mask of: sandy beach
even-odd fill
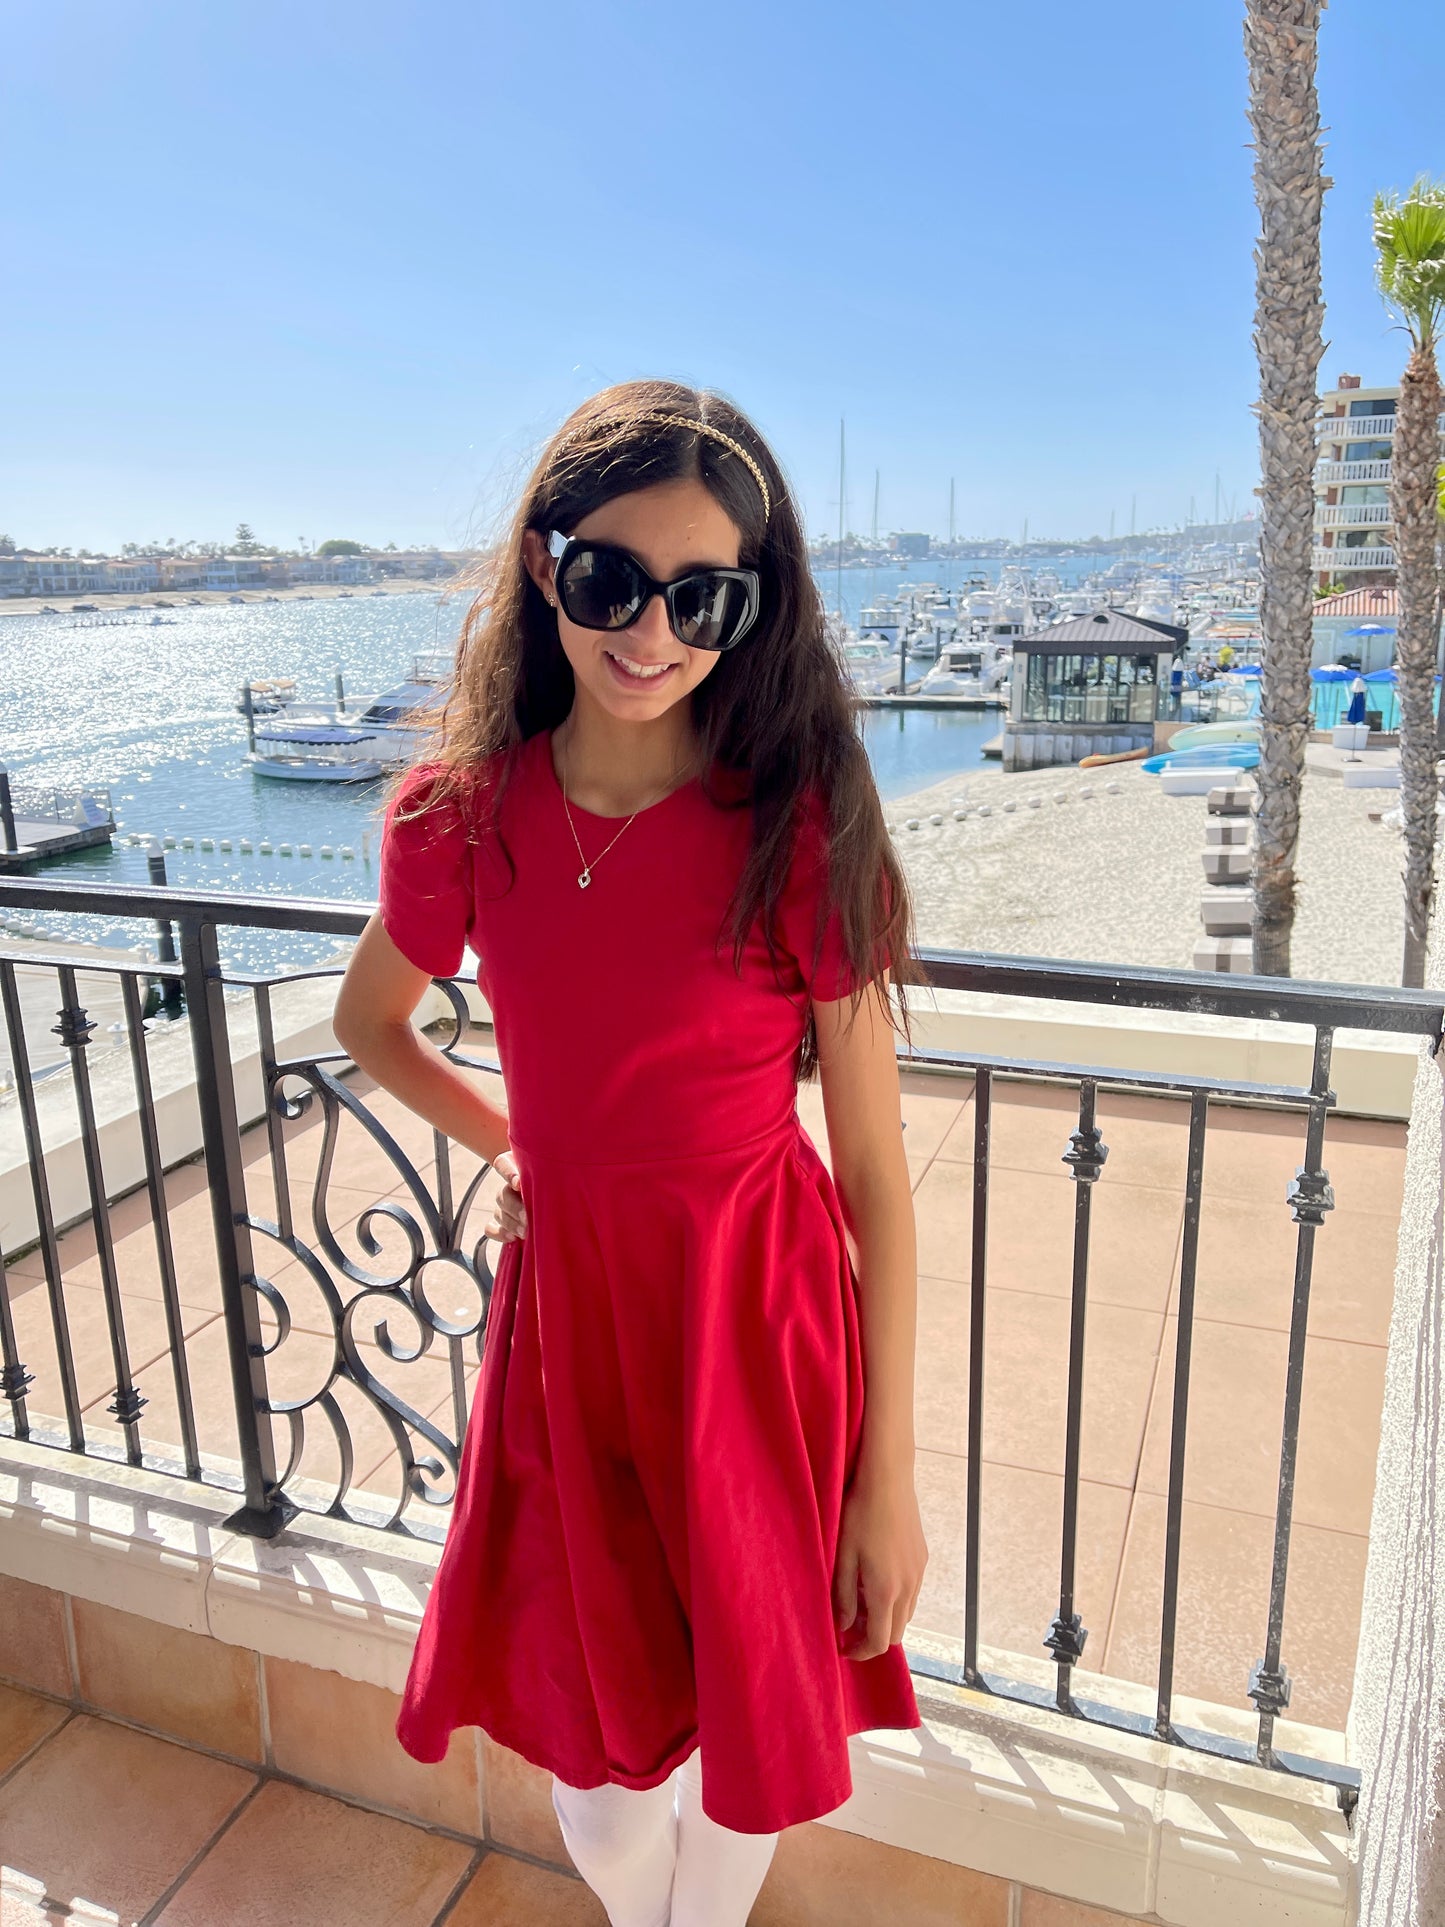
[[[884,806],[915,894],[920,942],[934,946],[1106,963],[1187,969],[1200,927],[1199,900],[1206,887],[1201,862],[1207,817],[1204,796],[1172,798],[1135,766],[1095,770],[1064,769],[1026,773],[974,770]],[[1396,808],[1397,792],[1345,789],[1337,776],[1312,767],[1305,777],[1292,966],[1294,978],[1398,985],[1403,934],[1400,832],[1369,816]]]
[[[435,597],[466,593],[458,577],[435,581],[400,579],[357,585],[308,584],[236,591],[165,590],[133,594],[97,592],[77,596],[15,597],[0,599],[0,616],[36,616],[50,610],[63,617],[74,613],[77,603],[86,605],[84,613],[98,617],[123,615],[137,611],[175,610],[189,607],[304,600],[363,599],[379,593],[386,596],[423,594]]]

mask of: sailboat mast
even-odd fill
[[[880,471],[875,468],[875,482],[872,521],[872,539],[875,549],[878,538],[879,501],[880,483]]]
[[[845,421],[840,417],[840,449],[839,514],[837,560],[837,604],[840,629],[843,621],[843,595],[842,584],[845,502]]]

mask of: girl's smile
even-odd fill
[[[664,680],[668,673],[681,665],[673,661],[651,663],[604,648],[603,653],[618,680],[624,684],[656,684]]]

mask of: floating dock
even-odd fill
[[[984,711],[1002,711],[1006,706],[1006,701],[994,696],[975,697],[938,695],[884,695],[860,694],[855,699],[862,707],[885,710]]]
[[[8,771],[0,766],[0,872],[17,869],[60,855],[109,843],[115,834],[116,824],[109,791],[102,788],[35,790],[17,799],[13,794]]]
[[[51,821],[37,821],[17,815],[15,822],[17,849],[0,848],[0,871],[15,869],[62,854],[111,842],[114,831],[113,823],[85,826],[61,825]]]

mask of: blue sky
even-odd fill
[[[745,0],[428,4],[11,0],[1,81],[0,529],[36,546],[228,535],[243,518],[266,540],[460,541],[486,533],[543,438],[576,402],[606,381],[655,372],[725,389],[772,439],[816,533],[836,527],[838,418],[847,417],[849,526],[867,529],[881,472],[881,527],[945,529],[952,476],[961,533],[1063,533],[1141,527],[1212,514],[1215,485],[1243,506],[1256,477],[1251,332],[1254,225],[1239,6],[1230,0],[1038,0],[1030,7]],[[1434,0],[1337,0],[1324,17],[1320,81],[1327,140],[1325,385],[1343,368],[1391,381],[1404,356],[1372,285],[1367,211],[1373,190],[1444,169],[1445,13]]]

